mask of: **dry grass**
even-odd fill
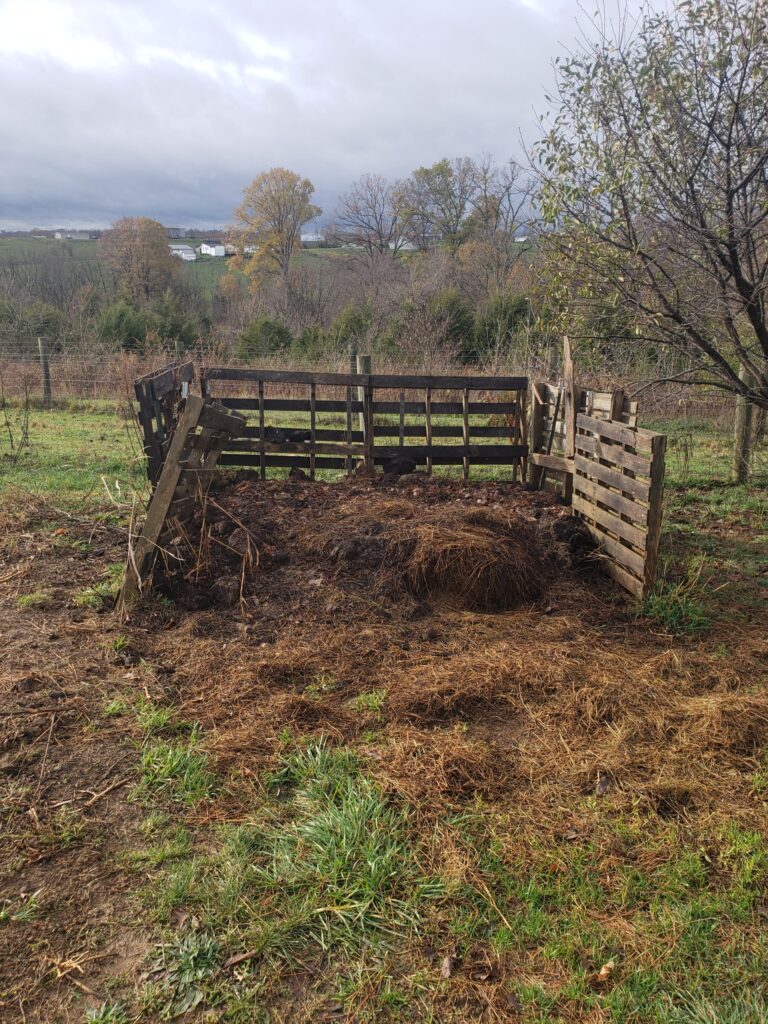
[[[296,508],[294,492],[269,490],[268,546],[279,536],[292,553],[288,567],[258,569],[251,579],[248,609],[190,614],[177,629],[153,635],[154,657],[173,665],[184,714],[201,722],[221,765],[254,774],[273,765],[285,734],[325,736],[332,744],[363,740],[378,778],[416,803],[456,804],[478,795],[542,805],[594,793],[619,805],[641,799],[664,815],[709,811],[722,800],[755,818],[747,781],[768,733],[768,698],[749,689],[766,669],[768,640],[754,634],[743,637],[737,661],[717,655],[718,643],[669,646],[632,619],[621,596],[600,577],[584,577],[563,566],[553,575],[559,554],[545,549],[548,509],[538,522],[522,500],[481,509],[451,500],[412,500],[410,495],[325,488],[321,515],[310,501]],[[249,521],[240,503],[234,511],[258,535],[265,521],[258,506]],[[516,607],[493,615],[476,608],[498,605],[508,590]],[[280,616],[264,624],[261,609],[279,600]],[[382,595],[382,579],[403,582]],[[375,710],[360,695],[380,694]],[[359,548],[353,558],[343,554],[351,541]]]

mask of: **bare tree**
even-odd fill
[[[545,133],[535,155],[541,178],[541,207],[551,230],[544,237],[556,288],[561,286],[590,303],[598,296],[609,306],[619,306],[631,315],[637,345],[671,347],[677,354],[679,379],[719,387],[765,409],[768,404],[768,0],[686,0],[661,14],[644,7],[636,25],[611,29],[605,20],[598,20],[581,50],[558,63],[558,89],[549,115],[543,121]]]
[[[400,203],[400,186],[389,182],[382,176],[375,174],[365,174],[340,198],[333,234],[338,241],[355,246],[363,253],[370,264],[374,263],[377,257],[384,255],[396,256],[407,242]]]

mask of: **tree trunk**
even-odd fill
[[[733,473],[733,479],[736,484],[745,484],[749,477],[753,438],[754,406],[745,397],[738,395],[736,399],[736,408],[734,438]],[[739,371],[739,379],[743,382],[749,382],[750,378],[749,371],[742,366]]]

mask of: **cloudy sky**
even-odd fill
[[[520,132],[532,137],[535,109],[541,110],[554,56],[574,42],[578,7],[574,0],[115,0],[0,0],[0,227],[104,225],[125,214],[148,214],[168,224],[210,226],[226,223],[244,185],[263,169],[282,164],[307,176],[316,184],[316,199],[329,216],[339,193],[365,171],[398,177],[444,156],[494,154],[499,160],[520,154]]]

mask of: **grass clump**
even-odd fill
[[[130,1019],[122,1004],[105,1002],[100,1007],[96,1008],[87,1009],[85,1013],[85,1021],[89,1024],[129,1024]]]
[[[193,884],[186,889],[187,906],[193,905],[208,928],[218,934],[227,933],[227,944],[236,952],[247,948],[250,961],[262,960],[276,966],[293,964],[307,951],[359,955],[371,948],[384,949],[417,929],[427,908],[442,895],[442,884],[422,875],[411,839],[407,811],[388,801],[373,780],[364,775],[354,754],[346,748],[334,749],[320,743],[286,757],[278,770],[267,779],[267,792],[275,796],[247,825],[225,826],[219,832],[219,847],[206,857],[205,871],[196,870]]]
[[[45,609],[51,606],[53,598],[51,593],[46,590],[37,590],[25,595],[22,595],[17,598],[17,605],[21,610],[36,609]]]
[[[654,589],[640,604],[639,612],[641,616],[652,620],[662,626],[667,633],[677,636],[697,637],[707,632],[712,624],[712,620],[699,597],[699,580],[703,563],[700,562],[697,571],[689,571],[687,578],[679,583],[660,582]]]
[[[206,986],[219,967],[219,944],[213,936],[192,931],[186,931],[161,947],[152,969],[159,975],[159,990],[162,997],[162,1019],[174,1018],[193,1010],[202,1002],[206,995]]]
[[[90,587],[85,588],[77,592],[74,596],[75,607],[99,609],[115,601],[119,593],[124,573],[124,567],[122,563],[113,563],[106,568],[104,580]]]
[[[170,741],[152,736],[145,744],[142,750],[140,763],[141,781],[140,787],[149,792],[162,791],[173,800],[188,804],[192,804],[212,796],[215,789],[215,777],[208,769],[206,756],[199,748],[199,731],[194,727],[189,736],[183,741]]]

